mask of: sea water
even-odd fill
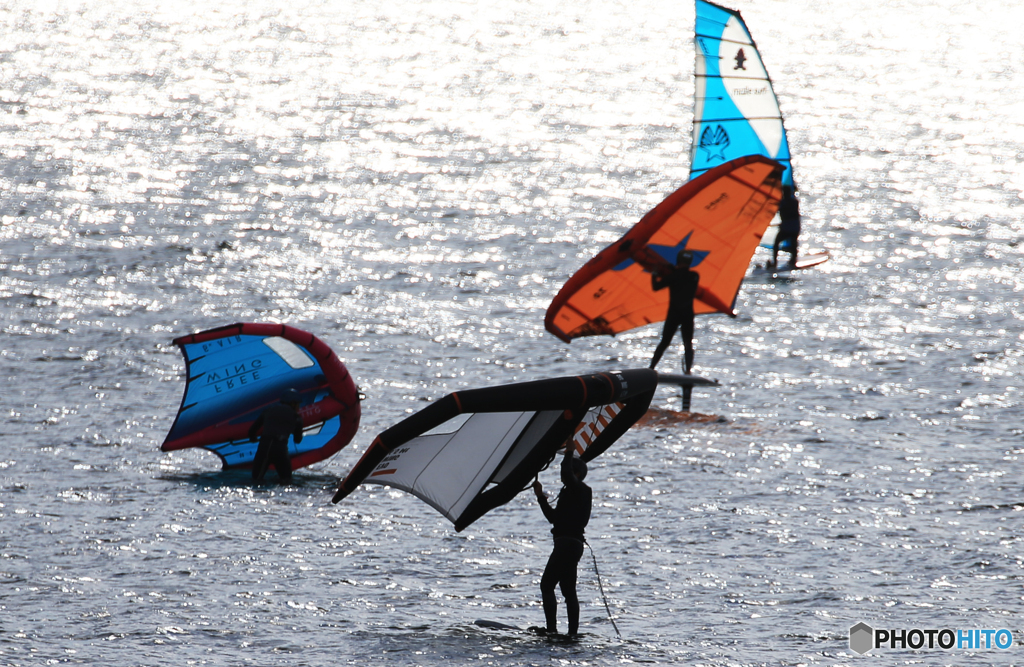
[[[692,6],[686,2],[392,1],[4,1],[0,9],[0,665],[254,665],[845,664],[867,659],[926,664],[1023,662],[1022,338],[1024,150],[1021,12],[1015,0],[791,3],[737,0],[772,75],[789,131],[804,221],[803,249],[831,252],[829,263],[784,279],[750,275],[737,300],[738,319],[707,315],[698,319],[696,371],[722,384],[695,390],[693,410],[719,419],[680,423],[678,389],[659,390],[656,418],[633,429],[591,467],[596,506],[587,534],[620,637],[608,619],[589,550],[580,567],[583,642],[561,644],[475,627],[478,617],[523,626],[541,623],[538,582],[549,548],[548,526],[528,493],[460,532],[418,499],[380,486],[362,487],[337,506],[330,495],[375,434],[452,390],[648,364],[660,327],[564,344],[543,330],[544,309],[571,274],[687,179],[693,99]],[[239,321],[282,322],[313,332],[334,348],[366,395],[360,433],[339,455],[297,473],[295,486],[252,486],[244,473],[222,473],[217,457],[205,451],[159,452],[183,393],[184,368],[173,337]],[[1009,629],[1015,639],[1007,650],[875,649],[864,659],[849,649],[849,628],[860,622],[891,629]],[[674,346],[660,368],[678,373],[681,350]],[[552,494],[558,481],[550,470],[541,479]]]

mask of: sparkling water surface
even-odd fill
[[[0,1],[0,443],[0,665],[255,665],[853,664],[867,660],[915,664],[1024,663],[1021,458],[1024,187],[1024,14],[1015,0],[791,3],[737,0],[772,75],[789,130],[804,216],[804,248],[829,250],[831,262],[786,280],[751,274],[739,295],[739,318],[701,317],[697,326],[697,370],[723,386],[695,391],[694,409],[722,419],[688,424],[664,418],[678,391],[660,390],[655,418],[633,429],[591,468],[596,504],[588,535],[621,639],[609,622],[589,551],[581,564],[582,642],[564,645],[473,626],[478,617],[524,626],[541,623],[538,582],[549,548],[548,526],[528,493],[458,534],[425,503],[373,485],[332,506],[331,492],[376,433],[451,390],[648,364],[660,327],[564,344],[543,330],[543,312],[569,275],[687,179],[693,87],[692,5],[685,2],[394,1],[63,1],[31,3]],[[341,454],[297,473],[295,486],[253,486],[206,451],[159,452],[183,392],[184,368],[173,337],[238,321],[285,322],[313,332],[334,347],[366,394],[360,433]],[[861,658],[848,648],[848,628],[860,621],[891,628],[1010,628],[1016,639],[1008,651],[880,651]],[[681,351],[672,348],[660,369],[677,370]]]

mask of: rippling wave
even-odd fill
[[[450,390],[602,369],[647,366],[659,327],[565,345],[543,331],[543,310],[570,274],[686,179],[693,89],[692,5],[602,0],[557,6],[536,2],[153,2],[0,2],[0,367],[2,371],[0,481],[0,662],[7,664],[608,664],[615,662],[730,664],[830,664],[849,660],[848,629],[858,621],[909,627],[1015,627],[1021,596],[1022,339],[1024,148],[1021,36],[1015,3],[890,2],[739,3],[775,81],[791,138],[807,247],[829,249],[832,261],[789,280],[750,276],[740,294],[738,319],[703,317],[697,325],[697,371],[723,384],[694,392],[694,409],[714,417],[683,424],[671,417],[679,398],[667,389],[655,399],[659,413],[601,458],[592,475],[597,502],[589,536],[621,637],[610,626],[591,565],[581,566],[584,642],[565,645],[475,627],[477,617],[525,626],[540,622],[538,580],[549,548],[546,522],[527,497],[519,498],[458,535],[426,506],[396,491],[363,488],[337,507],[328,503],[335,484],[377,432]],[[288,322],[314,332],[335,349],[367,395],[361,432],[339,456],[297,474],[294,487],[254,487],[204,451],[158,452],[181,396],[184,370],[173,336],[243,320]],[[968,652],[892,652],[903,660],[939,665]],[[978,659],[1015,661],[1017,647]]]

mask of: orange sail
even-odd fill
[[[738,158],[714,168],[685,184],[652,210],[623,237],[599,253],[568,280],[548,308],[544,322],[548,331],[565,341],[589,335],[613,335],[665,319],[668,307],[668,290],[653,291],[651,271],[659,265],[673,265],[679,251],[686,249],[694,253],[691,267],[700,277],[694,308],[696,313],[722,312],[730,314],[741,283],[760,240],[777,209],[781,194],[780,179],[783,165],[763,156],[754,155]]]

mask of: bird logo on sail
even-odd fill
[[[705,128],[701,135],[699,147],[707,152],[707,160],[710,161],[716,159],[725,161],[725,150],[730,146],[730,140],[727,133],[721,125],[716,125],[713,131],[710,126]]]

